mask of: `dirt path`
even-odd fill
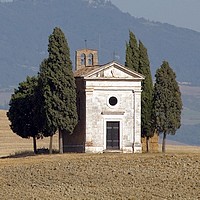
[[[29,200],[48,200],[85,199],[147,199],[159,200],[170,199],[190,200],[200,199],[200,154],[168,154],[164,155],[160,154],[101,154],[97,155],[85,154],[66,154],[62,155],[52,155],[38,156],[22,158],[8,159],[0,159],[0,199]]]

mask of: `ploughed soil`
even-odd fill
[[[163,154],[159,153],[155,154],[134,154],[107,153],[103,154],[83,154],[43,155],[12,158],[0,158],[0,199],[5,200],[48,200],[87,199],[133,199],[162,200],[166,199],[195,200],[200,199],[200,154],[179,154]]]

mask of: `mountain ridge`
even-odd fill
[[[183,28],[178,28],[172,25],[149,21],[142,18],[136,18],[127,13],[123,13],[109,1],[99,0],[97,8],[91,7],[88,0],[45,0],[41,1],[37,0],[16,0],[11,3],[0,3],[0,22],[2,26],[2,30],[0,34],[0,46],[4,48],[0,48],[0,67],[3,75],[0,76],[1,80],[0,87],[13,87],[25,79],[26,75],[30,75],[37,74],[40,64],[47,54],[48,37],[55,26],[61,27],[66,35],[71,49],[71,55],[73,63],[75,49],[84,48],[86,39],[88,48],[94,48],[99,50],[100,62],[105,63],[113,59],[113,54],[118,55],[117,60],[123,64],[125,61],[125,45],[129,38],[128,34],[129,30],[133,31],[138,39],[142,40],[148,50],[152,69],[153,77],[157,68],[161,65],[163,60],[169,61],[175,71],[180,82],[190,82],[193,84],[200,85],[198,66],[200,59],[197,53],[200,45],[200,33],[198,32]],[[107,2],[101,6],[102,2]],[[191,68],[194,73],[191,73]]]
[[[63,29],[70,44],[72,59],[74,62],[74,51],[85,46],[84,41],[87,40],[88,47],[99,49],[101,63],[108,62],[113,59],[114,52],[120,57],[119,62],[123,64],[125,61],[125,45],[129,38],[128,33],[129,30],[133,31],[138,39],[142,40],[148,50],[153,73],[154,76],[156,70],[161,64],[163,60],[168,60],[177,74],[179,81],[200,85],[197,74],[199,74],[197,66],[200,60],[197,51],[200,45],[200,33],[198,32],[183,28],[177,28],[172,25],[149,21],[142,18],[136,18],[127,13],[123,13],[109,1],[102,0],[98,2],[107,2],[104,6],[90,7],[89,1],[81,0],[59,0],[59,2],[54,0],[45,0],[41,1],[37,0],[16,0],[11,3],[0,3],[0,22],[3,30],[0,34],[0,54],[0,66],[5,78],[1,77],[0,87],[11,87],[24,79],[26,75],[36,74],[40,63],[47,55],[48,37],[55,26],[59,26]],[[191,76],[191,67],[194,71],[194,76],[192,80],[188,75],[188,72]],[[186,49],[189,45],[194,47],[190,51]],[[181,72],[182,68],[187,72]]]

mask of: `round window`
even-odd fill
[[[115,106],[118,102],[117,98],[115,97],[110,97],[109,99],[109,103],[111,106]]]

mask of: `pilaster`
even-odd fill
[[[137,89],[139,90],[134,90],[134,131],[133,148],[133,152],[136,153],[142,153],[141,135],[141,94],[142,90]]]

